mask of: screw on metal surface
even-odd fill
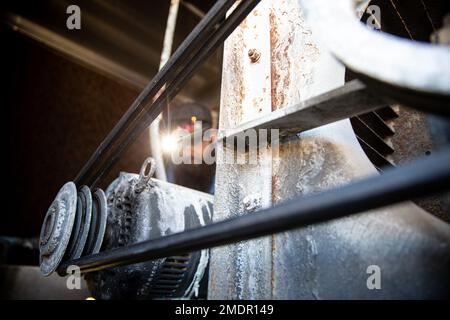
[[[258,62],[261,56],[262,55],[258,52],[259,51],[255,49],[251,49],[248,51],[248,55],[252,63],[254,63]]]

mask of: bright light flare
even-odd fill
[[[162,136],[161,145],[163,152],[168,154],[172,153],[177,150],[178,146],[178,138],[176,134],[170,134]]]

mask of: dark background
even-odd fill
[[[1,3],[1,62],[3,129],[4,145],[2,156],[5,163],[2,167],[3,188],[2,195],[5,205],[1,211],[0,236],[38,237],[42,221],[47,209],[61,186],[68,181],[72,180],[100,143],[132,103],[144,86],[157,72],[170,0],[153,1],[56,1],[43,1],[7,1]],[[213,107],[218,105],[217,93],[220,76],[219,52],[194,78],[177,99],[181,101],[195,99]],[[121,171],[138,172],[142,163],[150,152],[147,130],[134,142],[108,176],[101,181],[99,186],[105,188]],[[184,6],[180,6],[174,43],[174,50],[201,19]],[[66,27],[66,7],[71,4],[80,5],[82,29],[69,31]],[[57,36],[80,47],[80,57],[70,53],[71,47],[64,43],[61,50],[55,49],[46,42],[45,37],[51,38]],[[83,57],[85,52],[94,52],[103,58],[97,66]],[[189,1],[202,12],[207,11],[214,1]],[[114,62],[114,68],[105,68],[100,65],[104,61]],[[133,76],[127,78],[121,70]]]

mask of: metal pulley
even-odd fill
[[[41,229],[39,247],[40,245],[40,268],[42,273],[46,276],[50,275],[57,267],[60,263],[63,257],[70,239],[70,235],[76,214],[76,205],[77,201],[76,196],[76,188],[74,182],[67,182],[60,190],[47,212]]]
[[[106,225],[107,210],[105,193],[100,189],[96,189],[93,197],[90,189],[86,186],[82,186],[78,192],[73,182],[67,182],[60,190],[47,212],[41,229],[40,240],[40,269],[44,276],[48,276],[55,271],[61,262],[78,258],[87,255],[99,252],[102,243]]]

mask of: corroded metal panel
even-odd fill
[[[320,95],[294,105],[283,107],[279,107],[278,103],[281,99],[275,94],[274,107],[279,108],[267,115],[260,116],[254,120],[248,121],[236,127],[229,129],[221,133],[225,136],[219,136],[219,139],[228,139],[244,135],[247,130],[252,129],[256,130],[265,129],[278,129],[281,137],[294,134],[341,120],[358,114],[362,114],[368,111],[378,109],[385,106],[386,102],[374,96],[368,92],[366,86],[356,79],[339,88]],[[284,92],[281,92],[282,100],[284,100]]]
[[[288,299],[357,298],[433,298],[449,296],[450,244],[450,227],[410,202],[301,229],[218,249],[212,251],[209,298],[265,298]],[[247,86],[252,86],[263,78],[242,67],[246,45],[245,36],[259,36],[261,41],[270,43],[270,84],[266,85],[258,98],[265,102],[270,98],[270,110],[276,110],[293,105],[344,85],[344,67],[337,62],[312,33],[302,17],[302,11],[297,1],[263,1],[269,11],[265,21],[261,19],[256,32],[244,22],[225,46],[221,115],[221,129],[233,128],[258,116],[254,105],[242,100],[246,95]],[[244,212],[244,198],[255,193],[263,197],[269,195],[273,205],[296,196],[316,193],[345,184],[377,172],[362,150],[354,134],[349,120],[343,120],[295,135],[280,144],[278,153],[271,154],[271,164],[267,163],[267,156],[257,166],[218,166],[215,208],[215,221]],[[369,266],[377,266],[381,271],[381,290],[370,290],[367,285]],[[272,182],[270,190],[265,189],[268,181]],[[266,110],[266,103],[260,105]],[[266,26],[271,30],[267,35]]]
[[[411,203],[407,203],[353,217],[301,229],[297,231],[274,235],[273,278],[273,297],[285,299],[360,298],[428,298],[448,295],[449,291],[441,281],[448,279],[450,227]],[[273,202],[277,203],[293,197],[314,193],[341,185],[376,172],[357,142],[348,119],[308,131],[280,146],[279,157],[273,159]],[[272,102],[275,109],[286,107],[344,84],[344,70],[312,35],[303,19],[301,10],[296,1],[282,1],[272,8],[273,17],[272,33]],[[366,269],[372,265],[379,266],[382,272],[383,290],[369,290],[366,283],[368,276]],[[437,255],[442,258],[441,263],[436,261]],[[282,62],[278,59],[281,55],[285,56]],[[431,276],[426,270],[434,270]],[[296,85],[285,86],[288,82]],[[293,24],[297,27],[293,33]]]
[[[271,112],[270,88],[270,52],[269,39],[268,2],[262,1],[225,42],[219,130],[223,131],[260,116]],[[209,284],[209,299],[216,299],[267,299],[271,298],[271,236],[259,239],[235,244],[211,250],[210,279]],[[216,185],[213,221],[217,221],[242,214],[249,214],[260,207],[267,207],[271,205],[271,158],[270,149],[249,150],[248,158],[257,156],[257,164],[246,163],[244,164],[226,163],[226,152],[231,151],[233,147],[220,146],[217,150]]]

